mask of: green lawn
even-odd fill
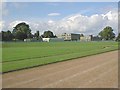
[[[3,43],[2,46],[2,58],[3,72],[7,72],[9,71],[21,69],[30,67],[42,65],[55,62],[66,60],[69,60],[75,58],[91,55],[100,53],[108,51],[110,51],[118,49],[118,43],[116,42],[49,42],[51,43],[43,42],[22,42],[18,43],[19,42],[15,43]]]

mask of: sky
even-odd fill
[[[117,30],[118,24],[118,3],[116,2],[4,2],[2,5],[2,18],[0,21],[0,29],[5,31],[8,30],[12,31],[13,29],[18,23],[23,22],[28,23],[33,33],[39,30],[41,34],[45,31],[48,30],[50,30],[54,32],[54,34],[58,35],[64,33],[82,33],[87,35],[91,34],[96,35],[105,27],[107,26],[111,26],[114,30],[115,33],[118,33],[118,28]]]

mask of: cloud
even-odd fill
[[[0,21],[0,31],[2,31],[5,26],[5,21]]]
[[[82,15],[80,14],[76,14],[65,17],[58,21],[51,20],[45,21],[39,21],[41,20],[35,21],[19,21],[21,20],[14,21],[10,23],[9,24],[8,26],[9,30],[13,30],[11,29],[16,25],[21,22],[25,22],[29,24],[33,34],[35,32],[38,30],[39,30],[41,34],[45,31],[48,30],[50,30],[54,32],[54,34],[55,34],[59,35],[57,34],[68,33],[82,33],[88,35],[92,34],[95,35],[96,35],[107,26],[111,26],[114,30],[117,35],[118,31],[118,12],[116,11],[110,11],[104,14],[96,14],[89,16]]]
[[[49,13],[48,16],[59,16],[61,14],[59,13]]]
[[[58,6],[59,4],[58,3],[48,2],[47,5],[54,6]]]
[[[20,23],[25,22],[26,24],[30,24],[28,23],[30,22],[24,21],[16,20],[18,21],[14,21],[10,23],[9,23],[8,27],[9,28],[7,29],[12,31],[15,26]]]
[[[82,14],[77,14],[63,18],[59,23],[58,25],[54,25],[58,27],[57,28],[55,31],[58,33],[63,32],[72,33],[70,32],[74,33],[78,33],[91,34],[97,35],[101,30],[103,30],[104,27],[109,26],[111,26],[114,30],[116,34],[118,31],[118,14],[116,10],[116,12],[114,11],[109,11],[108,13],[104,14],[95,14],[88,17],[89,16],[80,15]]]
[[[96,14],[89,16],[82,15],[80,14],[76,14],[68,16],[59,21],[48,21],[48,27],[47,25],[46,30],[48,29],[53,31],[55,34],[68,33],[83,33],[88,35],[91,34],[97,35],[102,29],[103,31],[103,28],[107,26],[111,26],[114,29],[115,33],[118,33],[118,12],[116,11],[110,11],[105,14]]]

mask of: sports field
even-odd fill
[[[39,67],[32,68],[18,71],[19,72],[14,72],[6,73],[2,75],[2,84],[3,88],[118,88],[118,51],[116,50],[117,51],[113,51],[96,55],[89,56],[81,58],[73,59],[68,61],[62,62],[46,65]]]
[[[2,46],[2,66],[3,72],[6,72],[16,70],[32,67],[37,66],[43,65],[47,64],[61,61],[74,59],[75,58],[87,56],[91,55],[105,52],[115,50],[119,49],[118,48],[118,43],[116,42],[48,42],[50,43],[44,42],[22,42],[12,43],[8,42],[10,43],[3,43]]]

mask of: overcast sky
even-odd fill
[[[50,30],[54,32],[54,34],[69,33],[81,33],[89,35],[90,34],[96,35],[106,26],[111,26],[114,30],[116,34],[118,30],[117,28],[118,26],[118,3],[116,2],[7,2],[5,3],[4,1],[2,10],[3,12],[3,17],[1,21],[0,22],[0,28],[3,27],[2,30],[12,30],[14,26],[21,22],[25,22],[30,25],[32,32],[33,33],[38,30],[39,30],[41,34],[46,30]]]

